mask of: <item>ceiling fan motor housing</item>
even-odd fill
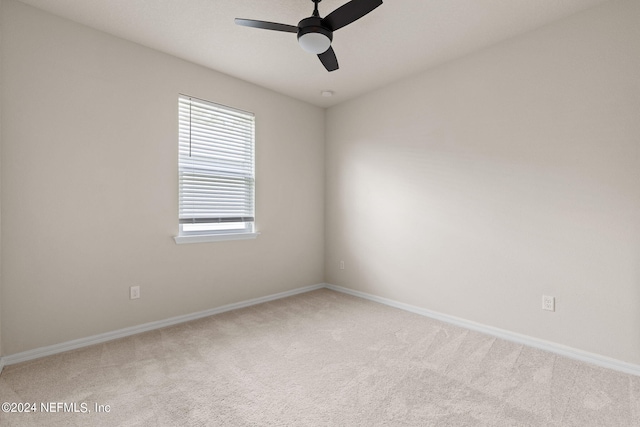
[[[332,39],[332,31],[322,26],[322,18],[314,16],[303,19],[299,22],[298,27],[299,28],[297,36],[300,45],[307,51],[311,53],[318,54],[324,53],[330,47]]]

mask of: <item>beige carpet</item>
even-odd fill
[[[41,402],[76,404],[76,410],[83,411],[83,403],[91,413],[0,413],[0,426],[375,426],[640,426],[640,378],[610,371],[463,329],[389,307],[327,290],[320,290],[30,362],[6,367],[0,378],[0,402],[36,402],[39,412]],[[109,413],[94,413],[95,404],[110,405]]]

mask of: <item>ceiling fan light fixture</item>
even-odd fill
[[[331,45],[331,39],[327,35],[317,32],[311,32],[301,35],[298,39],[299,43],[302,48],[306,51],[313,54],[319,54],[323,53],[327,51]]]
[[[331,45],[333,36],[331,31],[322,26],[322,18],[315,16],[314,16],[301,20],[298,25],[299,30],[297,35],[300,46],[307,52],[318,55],[327,51]]]

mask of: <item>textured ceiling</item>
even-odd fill
[[[103,31],[323,107],[334,105],[391,82],[547,24],[553,21],[601,3],[607,0],[384,0],[384,4],[360,20],[335,32],[333,45],[341,68],[329,74],[315,56],[305,52],[297,45],[296,34],[254,29],[235,25],[234,18],[239,17],[296,25],[300,19],[311,15],[313,4],[310,0],[20,0],[25,3]],[[321,16],[325,16],[348,0],[323,0],[319,6]],[[335,94],[332,98],[321,97],[321,90],[332,90]]]

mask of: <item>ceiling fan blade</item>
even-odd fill
[[[319,54],[318,53],[318,57],[322,63],[329,72],[337,70],[339,68],[337,58],[334,51],[331,45],[328,50],[323,53]]]
[[[382,0],[352,0],[332,12],[322,20],[322,24],[332,31],[335,31],[355,21],[364,16],[382,4]]]
[[[256,28],[287,32],[298,33],[298,27],[290,25],[263,21],[235,18],[235,24],[239,25]]]

